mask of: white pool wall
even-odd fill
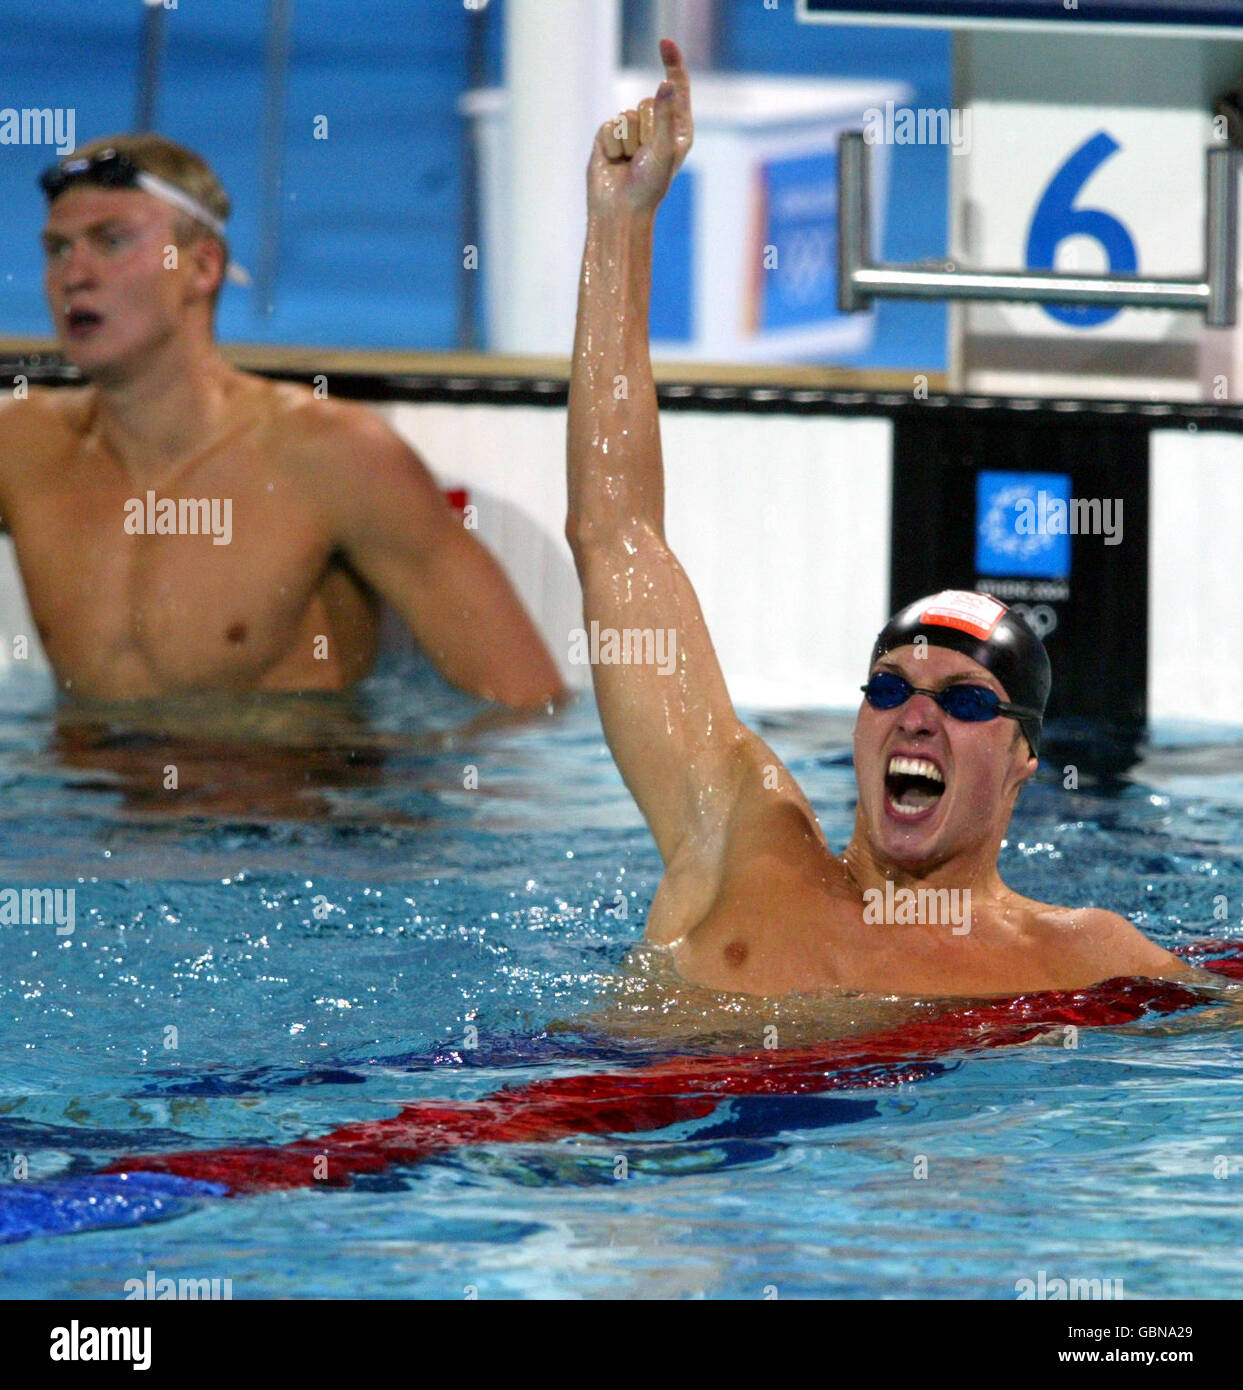
[[[667,483],[666,533],[695,587],[736,703],[755,708],[854,707],[873,637],[888,615],[892,430],[887,417],[688,411],[665,411],[661,423]],[[1149,717],[1243,723],[1243,435],[1201,428],[1153,431],[1150,467],[1151,494],[1149,664]],[[588,669],[568,664],[570,630],[582,624],[580,595],[564,534],[566,412],[562,406],[387,403],[373,406],[417,450],[445,488],[465,487],[477,512],[479,537],[498,555],[572,685],[589,685]],[[14,637],[28,637],[27,667],[47,669],[21,587],[9,537],[0,538],[0,669],[14,665]]]

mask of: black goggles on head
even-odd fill
[[[106,188],[139,188],[139,169],[128,156],[109,147],[88,158],[68,158],[44,170],[39,177],[39,183],[49,201],[53,201],[68,189],[78,183],[87,182]]]
[[[890,710],[902,705],[915,694],[925,694],[954,719],[965,722],[987,722],[1001,715],[1017,719],[1021,722],[1036,720],[1036,730],[1042,717],[1039,711],[1004,701],[990,688],[966,682],[951,684],[938,691],[916,688],[902,675],[889,671],[878,671],[861,688],[869,705],[877,710]]]
[[[224,244],[226,239],[224,224],[204,204],[181,188],[141,168],[126,154],[109,147],[90,157],[67,158],[45,170],[38,178],[50,204],[68,189],[83,182],[110,189],[139,189],[175,207],[210,230]],[[230,264],[229,277],[248,284],[245,272]]]

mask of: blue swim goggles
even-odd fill
[[[901,675],[891,671],[878,671],[861,688],[869,705],[876,710],[889,710],[899,707],[917,693],[928,695],[943,710],[954,719],[965,722],[987,722],[1001,715],[1019,720],[1040,718],[1040,712],[1001,700],[993,690],[977,684],[965,683],[950,684],[938,692],[915,687]]]

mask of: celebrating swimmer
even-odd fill
[[[64,356],[89,380],[82,388],[35,390],[0,407],[0,515],[13,540],[29,603],[50,662],[63,690],[87,699],[127,700],[194,692],[340,690],[364,676],[376,658],[382,599],[392,603],[443,677],[466,691],[513,707],[540,707],[563,692],[555,664],[498,564],[457,519],[419,457],[370,410],[232,369],[213,346],[213,313],[229,263],[225,226],[230,202],[213,172],[199,156],[160,137],[145,135],[96,140],[44,173],[46,290]]]
[[[825,990],[925,996],[981,995],[1079,988],[1114,976],[1185,976],[1189,969],[1112,911],[1055,907],[1023,897],[1002,883],[996,860],[1019,790],[1033,774],[1051,673],[1043,645],[1019,617],[985,594],[947,592],[916,602],[889,621],[875,644],[853,739],[859,802],[852,839],[842,856],[832,853],[806,797],[769,747],[736,716],[693,589],[664,536],[662,455],[648,338],[653,226],[657,208],[692,144],[690,82],[675,42],[660,43],[667,77],[654,97],[608,121],[597,132],[588,169],[588,216],[569,404],[567,533],[582,585],[585,623],[591,628],[668,633],[673,664],[596,662],[591,673],[610,749],[655,838],[666,869],[647,919],[647,940],[668,949],[683,978],[709,988],[769,995]],[[920,910],[958,900],[960,911]]]

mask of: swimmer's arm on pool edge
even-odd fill
[[[537,708],[566,694],[556,666],[539,633],[496,559],[466,530],[418,455],[373,412],[348,402],[314,401],[306,405],[304,448],[297,449],[306,485],[312,489],[335,546],[359,575],[398,610],[418,642],[446,680],[469,693],[516,708]]]
[[[648,938],[675,939],[708,913],[731,864],[774,849],[818,858],[827,848],[807,800],[771,750],[737,718],[694,591],[665,538],[662,452],[648,338],[653,223],[657,206],[692,144],[689,82],[675,43],[663,42],[667,79],[656,102],[646,99],[621,131],[613,118],[597,133],[588,170],[588,217],[569,399],[567,536],[582,585],[585,627],[672,635],[673,648],[654,646],[657,660],[644,665],[592,662],[592,677],[604,731],[619,770],[648,822],[668,871],[648,921]]]

